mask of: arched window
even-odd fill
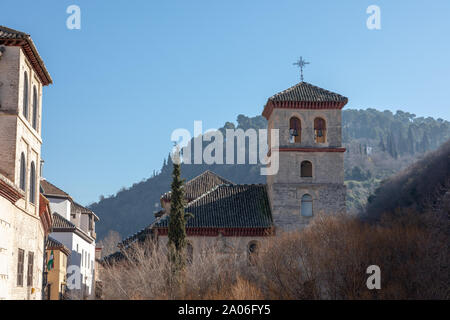
[[[251,241],[248,245],[248,260],[251,265],[255,264],[257,255],[258,253],[258,243],[255,241]]]
[[[32,111],[32,125],[35,130],[37,129],[37,114],[38,110],[37,99],[37,93],[36,86],[34,86],[33,89],[33,94]]]
[[[193,248],[192,244],[188,242],[186,246],[186,252],[187,254],[186,259],[188,264],[192,264],[193,260]]]
[[[290,142],[293,143],[300,143],[301,141],[301,121],[297,117],[294,117],[290,118],[289,132],[290,136]]]
[[[31,163],[30,174],[30,192],[29,199],[30,197],[30,202],[34,204],[36,203],[36,197],[35,193],[36,189],[36,173],[35,166],[34,162]]]
[[[28,75],[26,71],[24,73],[24,77],[23,96],[23,115],[27,120],[28,118]]]
[[[20,163],[20,190],[21,188],[24,192],[25,191],[26,177],[26,164],[25,157],[24,153],[21,154]]]
[[[313,203],[311,195],[307,194],[306,194],[302,196],[301,203],[301,215],[305,217],[311,217],[313,214]]]
[[[326,123],[324,119],[320,118],[316,118],[314,121],[314,125],[315,141],[317,143],[325,143],[326,141]]]
[[[312,163],[309,161],[303,161],[301,164],[301,177],[312,177]]]

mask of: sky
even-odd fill
[[[408,111],[419,116],[450,119],[449,87],[450,81],[450,19],[450,1],[355,0],[327,1],[207,0],[124,1],[86,0],[11,1],[1,0],[0,25],[30,33],[55,83],[44,89],[42,134],[43,138],[42,157],[45,161],[43,176],[72,195],[74,199],[85,205],[98,201],[100,195],[107,196],[151,176],[153,170],[160,169],[172,146],[170,139],[172,131],[183,127],[193,132],[194,120],[202,120],[204,129],[221,127],[227,121],[235,121],[239,114],[250,116],[260,115],[267,98],[299,82],[299,70],[291,64],[301,56],[311,63],[304,69],[305,81],[349,97],[347,108],[367,108]],[[67,29],[66,22],[70,15],[66,11],[71,4],[79,6],[81,14],[81,29]],[[371,4],[380,7],[381,29],[369,30],[365,24],[370,15],[366,11]]]

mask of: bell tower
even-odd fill
[[[308,224],[312,217],[319,214],[332,214],[345,212],[346,188],[344,184],[344,154],[346,150],[342,147],[341,126],[341,110],[349,100],[345,97],[302,81],[294,86],[269,98],[262,114],[268,121],[268,129],[279,129],[279,145],[278,150],[270,150],[270,152],[279,151],[279,169],[277,174],[267,177],[268,192],[275,226],[287,231],[301,229]]]

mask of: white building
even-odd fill
[[[50,202],[50,208],[52,213],[53,221],[51,237],[65,245],[72,252],[68,258],[68,291],[74,296],[81,298],[91,298],[94,294],[95,278],[94,280],[95,266],[95,254],[96,240],[95,223],[100,220],[92,211],[76,203],[69,195],[46,180],[42,178],[41,183],[41,191]],[[71,281],[77,274],[80,278],[80,288],[71,288],[71,282],[74,286],[78,281]]]

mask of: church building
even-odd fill
[[[306,226],[315,215],[345,213],[346,188],[344,184],[344,151],[341,135],[341,110],[347,104],[348,98],[302,81],[300,83],[269,98],[262,113],[268,122],[268,129],[279,129],[279,147],[275,150],[269,150],[269,154],[273,152],[279,152],[279,169],[277,174],[267,177],[267,183],[258,185],[239,185],[227,180],[210,171],[204,173],[185,183],[184,189],[187,204],[184,211],[192,215],[186,219],[187,247],[188,256],[192,256],[205,245],[214,245],[225,253],[235,253],[250,257],[265,238],[286,231],[300,230]],[[136,242],[151,238],[165,244],[168,240],[171,193],[168,192],[161,196],[162,210],[156,214],[156,221],[144,229],[121,242],[118,247],[123,250]],[[107,261],[121,259],[124,255],[119,251],[106,258]]]

